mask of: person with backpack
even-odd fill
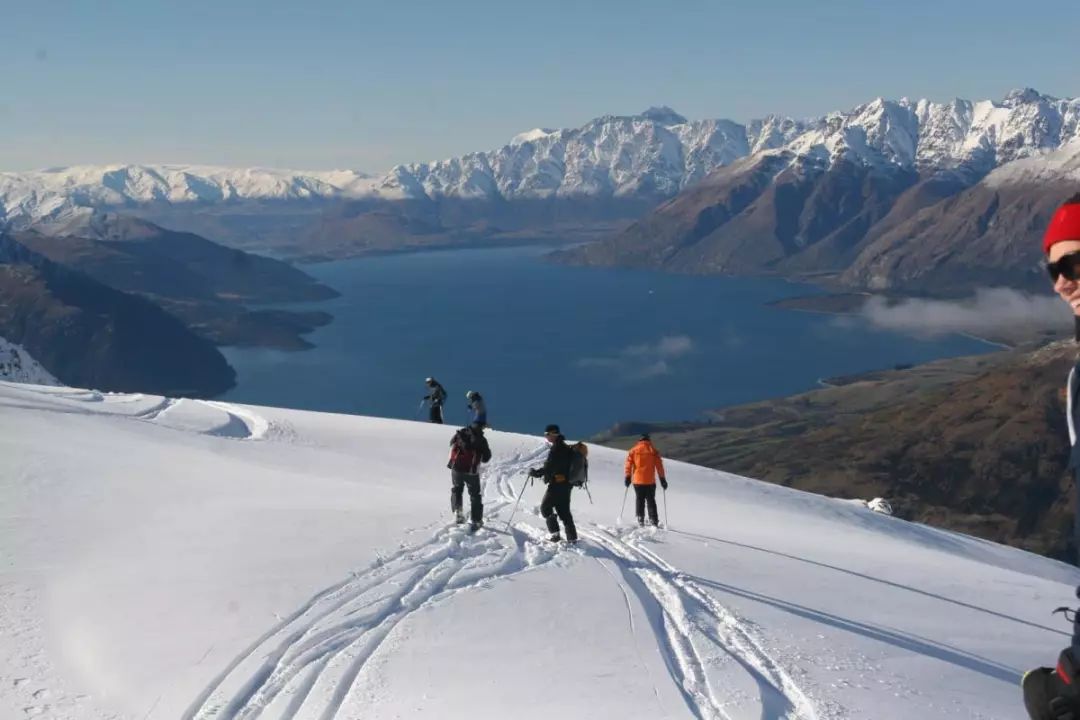
[[[570,507],[571,493],[574,486],[571,482],[575,461],[575,452],[567,443],[557,424],[546,425],[544,437],[551,447],[543,467],[530,469],[529,476],[533,478],[542,478],[547,485],[540,507],[540,511],[549,531],[549,541],[556,542],[561,541],[559,520],[565,528],[566,541],[571,544],[576,543],[578,538]]]
[[[468,402],[468,409],[472,414],[472,422],[487,426],[487,414],[486,405],[480,393],[470,390],[466,394]]]
[[[476,422],[456,432],[450,443],[451,448],[449,461],[447,466],[451,471],[451,507],[457,523],[464,523],[463,502],[464,491],[467,486],[470,499],[470,532],[475,532],[483,523],[483,506],[479,470],[479,465],[490,461],[492,454],[488,443],[483,433],[483,426]]]
[[[660,454],[653,445],[649,433],[643,433],[636,444],[629,450],[625,463],[624,471],[625,475],[624,483],[628,488],[633,482],[636,502],[636,515],[639,526],[645,525],[645,513],[647,507],[650,525],[659,526],[659,519],[656,501],[656,477],[665,491],[668,486]]]
[[[429,390],[428,394],[424,396],[423,400],[429,402],[430,405],[429,416],[430,423],[443,424],[443,406],[447,397],[447,393],[441,384],[432,377],[427,377],[425,383]]]

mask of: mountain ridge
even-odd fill
[[[855,107],[804,120],[774,114],[742,123],[726,119],[689,120],[668,107],[654,107],[636,115],[603,115],[575,128],[527,130],[498,148],[430,162],[399,164],[378,177],[353,170],[307,171],[191,165],[121,164],[51,168],[37,172],[0,172],[0,220],[23,225],[52,218],[78,207],[115,208],[143,205],[214,204],[270,201],[312,203],[362,199],[532,199],[552,197],[649,195],[661,199],[671,197],[717,169],[749,155],[785,147],[804,162],[831,162],[837,159],[983,175],[1000,165],[1056,148],[1076,137],[1080,123],[1080,99],[1060,99],[1026,88],[1012,91],[999,100],[874,100]]]

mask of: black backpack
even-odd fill
[[[588,481],[588,463],[587,459],[588,449],[586,445],[580,441],[570,446],[571,451],[571,458],[568,476],[568,481],[572,487],[584,487]]]

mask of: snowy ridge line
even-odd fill
[[[725,119],[689,120],[668,108],[652,108],[636,115],[604,115],[575,128],[525,131],[498,148],[430,162],[399,164],[376,177],[349,170],[313,171],[180,165],[122,165],[76,166],[26,172],[0,172],[0,222],[21,228],[40,222],[59,224],[96,210],[188,205],[197,208],[222,204],[277,202],[321,203],[354,200],[498,200],[630,197],[670,198],[718,169],[750,156],[780,152],[829,167],[844,160],[875,167],[895,167],[934,172],[962,172],[976,178],[1002,167],[994,182],[1015,182],[1050,177],[1078,177],[1075,142],[1080,138],[1080,99],[1062,99],[1020,88],[997,100],[933,102],[928,100],[879,99],[807,120],[771,115],[744,124]]]
[[[634,593],[643,608],[658,607],[664,626],[652,628],[668,669],[691,711],[702,720],[729,720],[707,677],[705,656],[716,657],[718,651],[730,657],[748,673],[758,686],[763,708],[782,709],[783,713],[792,712],[797,720],[819,720],[814,704],[786,670],[772,657],[744,623],[701,588],[651,550],[643,547],[636,537],[637,531],[629,530],[630,539],[623,541],[615,532],[593,523],[578,523],[579,537],[590,541],[603,552],[602,557],[593,556],[616,581],[624,595],[634,630],[627,589]],[[509,476],[524,473],[529,465],[543,458],[548,448],[541,446],[535,452],[517,455],[499,469],[496,478],[501,496],[510,503],[516,498]],[[513,529],[520,532],[544,533],[519,522]],[[605,559],[619,569],[623,579],[619,581],[605,564]],[[534,507],[531,514],[539,515]]]

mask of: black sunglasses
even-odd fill
[[[1080,279],[1080,251],[1074,251],[1064,255],[1056,261],[1047,263],[1046,268],[1052,281],[1056,282],[1060,276],[1064,276],[1067,280],[1074,281]]]

